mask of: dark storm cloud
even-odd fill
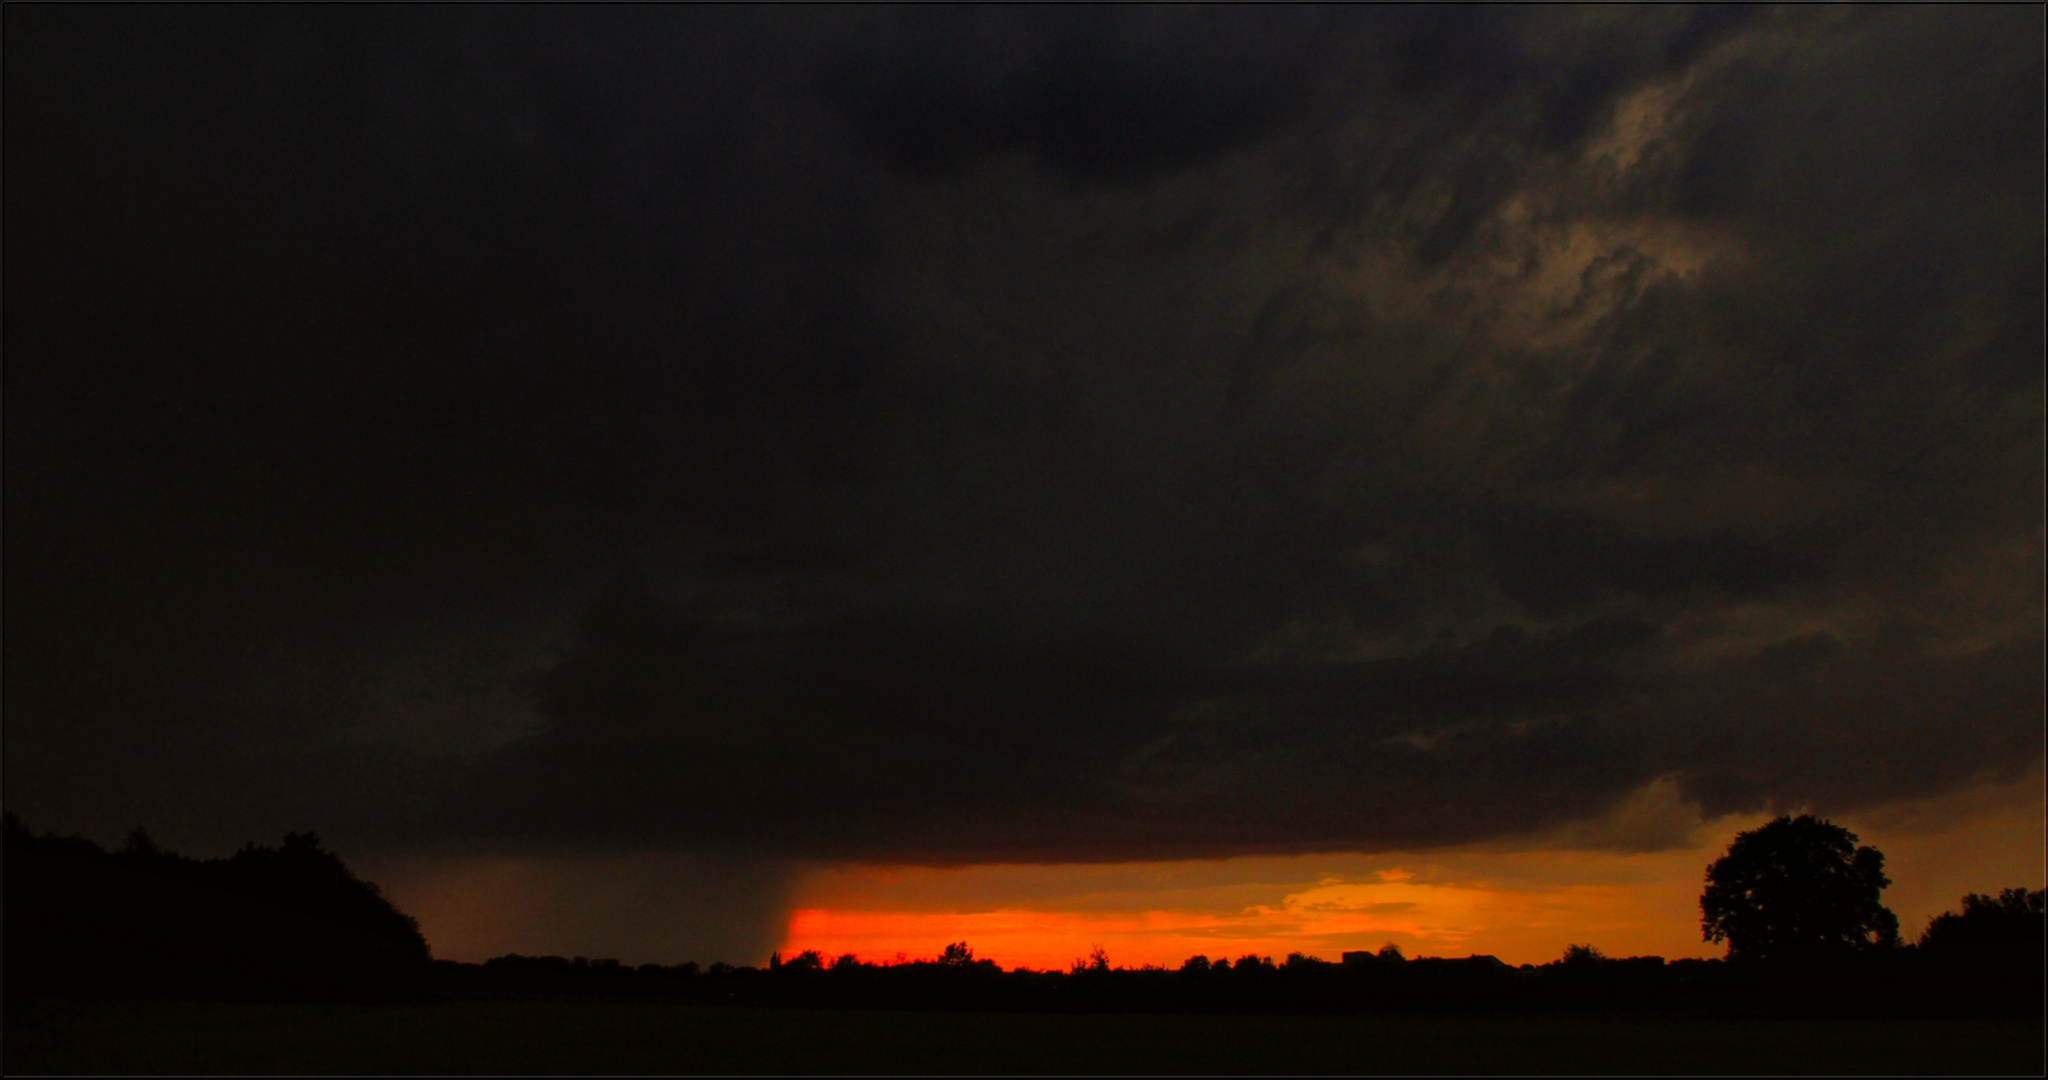
[[[188,846],[306,827],[391,848],[689,849],[937,861],[1130,858],[1461,843],[1595,815],[1663,775],[1712,810],[1863,806],[2000,776],[2041,757],[2042,78],[2039,10],[1457,9],[992,9],[867,13],[676,9],[11,9],[8,16],[6,646],[10,805],[39,823],[114,832],[139,821]]]
[[[925,173],[958,170],[1004,150],[1024,151],[1052,168],[1081,179],[1138,182],[1203,162],[1301,119],[1334,74],[1333,55],[1369,45],[1358,13],[1327,9],[1237,8],[1204,13],[1112,6],[1075,9],[944,10],[923,15],[900,11],[861,29],[860,45],[833,59],[820,85],[894,164]]]

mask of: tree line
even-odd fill
[[[80,837],[36,836],[10,811],[0,826],[0,853],[4,853],[5,984],[8,996],[128,996],[371,999],[416,993],[431,960],[428,946],[415,920],[396,909],[374,884],[360,879],[312,833],[290,833],[275,847],[251,843],[227,857],[201,860],[161,850],[140,827],[113,852]]]
[[[4,826],[7,996],[167,996],[382,999],[456,994],[693,998],[720,1004],[964,1009],[1048,1009],[1667,1008],[1763,1011],[2024,1011],[2041,1006],[2045,893],[2016,888],[1964,896],[1959,910],[1936,916],[1912,944],[1902,940],[1896,917],[1882,905],[1883,856],[1847,830],[1811,816],[1783,817],[1743,834],[1708,869],[1701,904],[1703,939],[1728,944],[1727,960],[1609,957],[1592,944],[1573,944],[1548,964],[1510,966],[1490,956],[1408,959],[1395,947],[1347,953],[1337,962],[1305,955],[1192,958],[1177,966],[1115,966],[1100,948],[1063,971],[1005,970],[959,941],[931,959],[879,963],[806,951],[765,965],[623,964],[616,960],[508,955],[477,964],[432,959],[418,926],[309,833],[288,834],[277,848],[251,843],[227,858],[199,860],[163,851],[140,828],[113,852],[78,837],[35,836],[10,812]]]

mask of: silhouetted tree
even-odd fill
[[[269,848],[250,843],[225,862],[217,876],[221,886],[245,896],[366,933],[413,962],[426,962],[429,957],[428,946],[415,919],[392,906],[376,884],[357,878],[336,854],[324,848],[316,833],[288,833],[281,848]]]
[[[160,848],[149,834],[142,826],[138,825],[127,837],[119,854],[140,859],[155,859],[162,854]]]
[[[4,907],[8,990],[92,996],[113,993],[240,996],[405,994],[432,961],[416,922],[392,906],[374,884],[360,880],[311,833],[289,833],[280,848],[249,845],[229,858],[200,860],[163,850],[138,826],[115,853],[78,837],[35,836],[10,812],[5,821],[6,870]]]
[[[2037,890],[2030,892],[2022,888],[2007,888],[1995,896],[1972,893],[1962,897],[1960,913],[1946,912],[1931,919],[1919,942],[1920,947],[1931,952],[1975,951],[1997,950],[2029,953],[2038,959],[2044,946],[2044,928],[2048,928],[2048,892]]]
[[[965,967],[974,963],[973,950],[964,942],[957,942],[946,945],[937,961],[939,965],[947,967]]]
[[[1565,949],[1559,962],[1568,967],[1594,966],[1606,960],[1606,955],[1598,948],[1589,944],[1572,944]]]
[[[1704,940],[1728,943],[1730,959],[1770,959],[1899,945],[1898,918],[1880,902],[1881,890],[1892,882],[1883,874],[1883,854],[1872,846],[1857,846],[1857,835],[1822,818],[1781,816],[1755,830],[1739,833],[1725,855],[1710,866],[1700,902]]]
[[[1291,952],[1286,958],[1282,965],[1282,969],[1299,972],[1323,968],[1330,966],[1329,962],[1300,952]]]

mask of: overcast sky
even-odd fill
[[[35,827],[113,837],[138,822],[191,851],[312,827],[349,850],[923,863],[1090,862],[1429,848],[1531,834],[1600,816],[1662,778],[1709,816],[1802,807],[1838,814],[2018,778],[2043,760],[2043,17],[2042,8],[540,8],[24,6],[5,15],[5,800]]]

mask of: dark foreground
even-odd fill
[[[1521,1073],[2040,1075],[2044,1066],[2042,1021],[2037,1017],[1786,1020],[1607,1014],[1162,1015],[940,1013],[738,1008],[692,1002],[467,1000],[398,1005],[25,1001],[9,1002],[5,1015],[4,1072],[20,1074],[752,1073],[1197,1074],[1239,1073],[1462,1074]]]

